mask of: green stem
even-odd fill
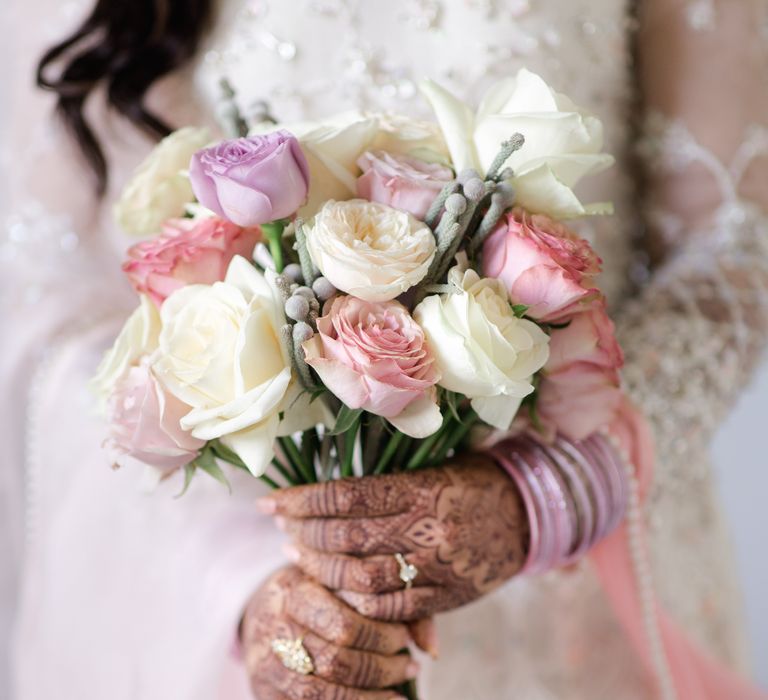
[[[434,433],[423,440],[423,441],[406,465],[406,470],[418,469],[426,460],[435,445],[450,424],[452,419],[450,413],[446,413],[443,418],[443,422],[440,428]]]
[[[370,415],[365,425],[365,432],[361,434],[361,440],[363,447],[363,474],[368,474],[372,473],[381,440],[386,428],[383,418]]]
[[[290,486],[294,486],[299,483],[296,479],[295,474],[291,474],[285,466],[281,463],[279,459],[273,457],[272,464],[288,483]]]
[[[437,465],[442,464],[445,460],[449,452],[457,446],[466,435],[470,429],[477,421],[478,417],[474,410],[470,409],[464,416],[461,422],[455,431],[451,434],[446,442],[440,447],[432,461]]]
[[[350,428],[343,436],[343,457],[341,463],[341,477],[352,477],[354,474],[352,465],[354,456],[355,441],[360,425],[360,418],[358,418]]]
[[[260,480],[274,490],[278,490],[281,488],[276,482],[266,475],[261,475],[259,478]]]
[[[396,451],[405,436],[403,432],[396,432],[387,443],[385,448],[376,465],[373,471],[374,474],[380,474],[384,473]]]
[[[313,471],[310,466],[306,464],[297,446],[291,437],[279,437],[278,440],[287,458],[296,472],[304,478],[304,483],[316,483],[316,478]]]
[[[262,231],[269,243],[269,247],[271,255],[275,264],[276,271],[279,273],[283,271],[284,265],[282,245],[282,234],[285,227],[285,221],[281,220],[270,222],[261,225]]]

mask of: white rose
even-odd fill
[[[178,290],[165,300],[161,310],[162,327],[154,370],[168,390],[193,409],[181,419],[181,426],[195,437],[205,440],[218,438],[237,453],[255,476],[263,473],[273,456],[273,442],[280,431],[280,412],[290,410],[293,421],[289,430],[314,424],[311,415],[296,416],[304,408],[292,404],[299,392],[292,378],[291,362],[280,340],[280,328],[285,322],[282,299],[274,285],[242,257],[236,256],[230,264],[225,280],[211,285],[189,285]]]
[[[356,196],[356,182],[361,171],[356,162],[364,152],[370,150],[381,150],[408,155],[432,162],[448,163],[449,155],[445,142],[437,125],[410,119],[406,117],[349,111],[332,117],[322,122],[308,122],[290,125],[284,127],[298,137],[309,165],[311,184],[307,203],[300,209],[299,216],[310,217],[328,200],[344,200]]]
[[[174,132],[160,142],[137,169],[115,205],[114,214],[118,224],[128,233],[136,235],[146,235],[159,232],[162,224],[168,219],[183,216],[187,204],[195,201],[187,172],[192,155],[208,144],[210,137],[207,129],[187,127]]]
[[[603,129],[601,121],[577,106],[567,97],[552,90],[541,77],[522,68],[515,77],[502,81],[490,89],[482,101],[477,114],[473,114],[470,108],[437,84],[427,80],[422,86],[423,92],[432,105],[447,141],[455,167],[459,170],[470,166],[485,173],[498,153],[501,143],[519,131],[525,138],[525,145],[506,162],[516,172],[511,181],[516,193],[516,202],[531,212],[548,214],[556,219],[611,212],[611,205],[603,203],[583,205],[571,190],[581,178],[604,170],[614,162],[612,156],[600,152],[603,146]]]
[[[112,393],[117,382],[124,377],[132,366],[138,365],[141,358],[152,353],[158,346],[158,339],[161,327],[159,314],[155,305],[147,296],[141,295],[139,307],[129,317],[111,348],[106,352],[89,385],[97,397],[101,411],[105,409],[108,398]]]
[[[424,223],[407,213],[382,204],[356,199],[343,202],[328,201],[306,229],[307,247],[311,258],[327,279],[338,289],[370,302],[391,300],[420,282],[427,273],[436,251],[434,234]]]
[[[524,397],[533,392],[532,377],[548,360],[548,337],[534,322],[516,317],[511,309],[506,291],[499,280],[483,279],[473,270],[462,271],[456,266],[449,273],[449,283],[456,287],[454,293],[426,297],[414,310],[413,316],[423,329],[442,376],[439,385],[470,398],[472,406],[483,421],[501,430],[508,429]]]
[[[393,114],[378,114],[377,118],[378,122],[378,130],[375,137],[368,150],[382,150],[390,153],[403,154],[429,162],[436,162],[444,164],[450,164],[450,155],[441,130],[437,123],[417,120],[405,116]]]

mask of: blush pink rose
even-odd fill
[[[250,259],[256,245],[261,239],[260,228],[242,228],[215,216],[196,220],[178,219],[167,221],[159,237],[133,245],[128,252],[128,259],[122,266],[136,292],[148,294],[158,306],[177,289],[188,284],[211,284],[224,279],[230,261],[237,255]]]
[[[485,242],[483,249],[483,272],[485,276],[499,278],[507,288],[513,303],[528,306],[527,315],[540,321],[558,321],[575,312],[583,302],[596,298],[598,291],[593,285],[594,277],[600,270],[601,261],[587,242],[563,225],[544,215],[531,215],[518,207],[503,218]]]
[[[613,421],[621,404],[622,396],[618,371],[584,362],[576,362],[557,372],[544,375],[541,382],[536,407],[539,419],[546,428],[558,431],[572,440],[584,439],[597,430]]]
[[[623,353],[615,336],[615,326],[605,310],[605,304],[597,301],[592,307],[575,315],[565,327],[552,329],[550,335],[550,352],[548,361],[544,369],[545,373],[555,373],[564,369],[575,363],[585,363],[608,369],[619,369],[623,364]]]
[[[166,391],[152,373],[146,361],[129,370],[125,377],[118,382],[107,404],[107,417],[109,428],[108,444],[120,457],[129,457],[166,472],[181,468],[196,458],[205,441],[195,438],[188,432],[181,429],[180,420],[191,408]]]
[[[415,217],[423,220],[431,204],[445,184],[453,179],[453,172],[447,167],[408,156],[381,151],[367,151],[356,162],[363,172],[357,181],[357,193],[360,198],[384,204],[409,213]]]
[[[350,296],[338,296],[325,307],[325,313],[317,322],[318,333],[303,345],[307,361],[312,366],[328,389],[351,408],[360,408],[385,418],[404,433],[416,437],[424,437],[436,431],[441,425],[441,415],[435,400],[434,386],[440,378],[422,330],[403,305],[395,301],[369,302]]]

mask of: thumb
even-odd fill
[[[426,652],[435,660],[438,656],[438,643],[437,632],[434,619],[430,617],[415,621],[408,624],[410,635],[417,647]]]

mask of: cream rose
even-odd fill
[[[141,358],[152,353],[158,346],[158,340],[161,326],[159,313],[155,305],[147,295],[140,295],[140,306],[129,317],[111,348],[106,352],[89,385],[99,401],[100,410],[104,411],[110,396],[113,392],[117,383],[127,375],[130,369],[138,364]]]
[[[225,280],[211,285],[192,285],[181,288],[166,299],[161,309],[162,327],[154,371],[170,392],[193,409],[181,419],[181,426],[197,438],[208,440],[218,438],[237,453],[255,475],[263,473],[273,456],[273,441],[280,431],[280,413],[290,408],[294,427],[299,422],[305,428],[313,423],[311,415],[297,416],[304,406],[292,405],[299,391],[292,379],[290,359],[280,341],[280,328],[285,323],[282,301],[275,286],[242,257],[237,256],[231,261]]]
[[[176,131],[161,141],[134,173],[115,206],[114,213],[118,224],[128,233],[136,235],[156,234],[166,220],[183,216],[185,212],[185,205],[193,201],[194,197],[187,172],[192,155],[206,145],[210,139],[208,129],[188,127]]]
[[[449,283],[455,287],[453,293],[429,296],[416,307],[413,316],[424,331],[442,377],[438,385],[469,397],[474,409],[483,421],[501,430],[508,429],[524,397],[533,391],[532,376],[543,367],[548,357],[548,337],[535,323],[515,316],[510,306],[506,290],[498,280],[480,278],[476,272],[455,267],[449,273]]]
[[[610,205],[603,203],[583,205],[571,189],[584,177],[604,170],[614,162],[611,156],[601,152],[603,145],[603,129],[601,121],[577,106],[567,97],[552,90],[541,77],[522,68],[515,76],[497,84],[486,94],[476,114],[466,105],[434,82],[426,81],[421,88],[433,107],[449,147],[455,168],[473,167],[485,173],[500,150],[500,144],[518,131],[525,137],[525,145],[510,157],[506,164],[515,170],[511,182],[516,192],[516,203],[533,213],[545,213],[557,219],[611,212]]]
[[[325,201],[332,200],[344,200],[356,196],[356,181],[361,172],[357,162],[364,152],[370,150],[386,150],[392,153],[415,157],[432,162],[449,163],[449,153],[441,132],[435,124],[410,119],[406,117],[351,111],[334,116],[321,122],[309,122],[287,125],[286,129],[297,136],[309,165],[311,185],[307,202],[299,211],[299,215],[306,218],[316,214]]]
[[[366,301],[389,301],[423,280],[434,257],[436,248],[434,234],[425,224],[406,212],[400,211],[383,204],[358,199],[342,202],[328,201],[306,229],[308,251],[313,261],[325,276],[336,288]]]

